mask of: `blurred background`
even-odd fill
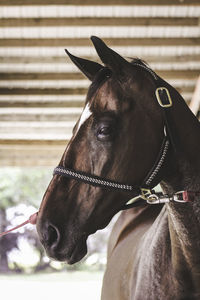
[[[84,0],[0,0],[0,232],[22,222],[38,209],[40,202],[52,175],[52,170],[58,163],[70,137],[72,129],[82,109],[89,82],[69,60],[65,53],[65,48],[75,55],[98,61],[98,57],[89,39],[91,35],[97,35],[115,50],[128,59],[135,57],[142,58],[162,77],[178,89],[195,115],[199,116],[200,90],[200,0]],[[46,256],[37,238],[35,228],[28,226],[0,239],[0,284],[1,292],[6,292],[9,300],[19,294],[22,300],[28,295],[33,298],[38,294],[43,295],[52,300],[60,294],[68,299],[100,299],[101,282],[106,263],[106,244],[114,219],[105,230],[98,232],[88,240],[89,252],[82,262],[73,266],[51,261]]]

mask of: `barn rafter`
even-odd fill
[[[102,38],[114,49],[129,59],[133,57],[139,57],[145,60],[157,73],[176,87],[189,105],[192,99],[192,106],[196,114],[199,109],[199,99],[195,100],[193,96],[200,72],[200,0],[84,0],[43,0],[0,0],[0,156],[1,166],[53,166],[57,164],[67,143],[70,138],[72,129],[82,109],[89,82],[75,67],[65,55],[64,47],[76,55],[99,61],[89,39],[90,35],[96,35]],[[200,94],[196,92],[195,99]]]

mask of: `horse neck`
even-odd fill
[[[183,99],[180,95],[176,90],[171,88],[170,92],[173,100],[173,105],[170,109],[168,121],[174,144],[173,152],[169,160],[168,167],[164,180],[167,184],[166,183],[166,188],[173,192],[179,189],[185,189],[200,190],[200,154],[200,123],[188,107]]]
[[[169,161],[169,166],[164,179],[161,185],[166,193],[172,193],[179,190],[188,190],[198,192],[200,192],[200,125],[198,121],[178,94],[179,96],[171,112],[171,119],[175,134],[175,141],[177,144],[177,151],[174,152]],[[199,240],[200,220],[200,194],[195,197],[194,202],[188,203],[171,203],[167,205],[169,225],[169,229],[171,240],[171,250],[172,264],[178,280],[185,281],[184,275],[187,274],[188,278],[186,278],[197,292],[200,293],[199,283],[200,277],[199,273],[200,261],[200,244]]]

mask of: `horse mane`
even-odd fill
[[[137,58],[129,58],[131,59],[130,63],[134,65],[135,64],[139,64],[144,66],[148,66],[146,67],[150,68],[147,62],[141,59]]]

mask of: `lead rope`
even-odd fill
[[[9,230],[5,231],[1,233],[0,232],[0,237],[1,237],[8,234],[9,233],[19,228],[24,226],[25,225],[29,223],[33,225],[35,225],[36,224],[38,212],[37,212],[33,214],[29,217],[29,219],[19,225],[16,225],[18,226],[12,228]]]

